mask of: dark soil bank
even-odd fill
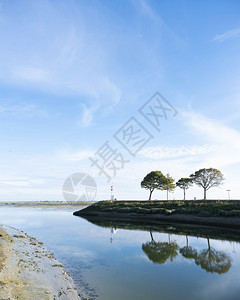
[[[133,222],[144,223],[159,224],[163,222],[174,223],[194,224],[201,225],[227,227],[240,229],[240,200],[229,201],[213,200],[202,201],[198,200],[196,201],[101,201],[81,210],[74,212],[74,215],[81,216],[91,216],[97,218],[103,218],[133,221]]]

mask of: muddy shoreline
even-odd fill
[[[25,233],[9,226],[0,225],[0,299],[18,299],[31,300],[35,299],[48,300],[53,299],[74,300],[81,299],[77,292],[76,288],[72,279],[65,269],[43,245],[43,244]]]

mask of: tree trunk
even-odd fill
[[[155,242],[152,234],[152,231],[150,231],[150,234],[152,242]]]
[[[207,238],[208,246],[208,250],[210,250],[210,243],[209,238]]]
[[[150,190],[149,200],[151,201],[151,198],[153,190]]]
[[[206,200],[206,189],[204,187],[204,200]]]
[[[167,190],[167,202],[168,200],[168,188]]]
[[[185,188],[183,189],[184,191],[184,199],[182,200],[185,200]]]

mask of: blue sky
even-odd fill
[[[140,182],[147,173],[153,170],[160,170],[165,174],[169,173],[176,179],[188,176],[198,169],[212,167],[220,169],[226,179],[222,186],[209,191],[209,198],[226,198],[228,188],[232,198],[239,198],[240,192],[238,180],[240,165],[240,92],[239,85],[240,73],[240,5],[239,1],[152,1],[148,0],[98,1],[14,1],[0,0],[0,133],[1,137],[0,158],[0,200],[63,200],[62,185],[67,177],[76,172],[87,173],[95,179],[98,187],[97,199],[107,199],[110,194],[110,184],[114,184],[117,199],[147,199],[148,192],[140,188]],[[112,136],[132,117],[136,118],[154,137],[133,158]],[[170,117],[161,123],[161,132],[156,131],[137,111],[157,90],[179,111],[176,117]],[[89,159],[107,141],[129,161],[109,183],[91,163]],[[193,186],[188,192],[188,198],[202,198],[202,189]],[[170,198],[182,198],[182,191],[177,188]],[[152,198],[165,198],[165,192],[155,191]]]

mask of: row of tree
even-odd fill
[[[204,196],[203,199],[206,200],[206,193],[211,187],[215,187],[221,184],[224,180],[223,175],[219,170],[212,168],[207,168],[209,169],[204,168],[199,170],[192,174],[188,177],[180,178],[175,184],[173,179],[168,173],[165,177],[161,171],[153,171],[146,175],[141,183],[141,187],[150,190],[149,200],[151,200],[152,193],[155,189],[162,190],[167,190],[167,201],[168,199],[168,192],[173,190],[177,187],[183,189],[184,197],[184,201],[186,196],[186,191],[189,187],[193,185],[193,183],[203,188],[204,192]]]

